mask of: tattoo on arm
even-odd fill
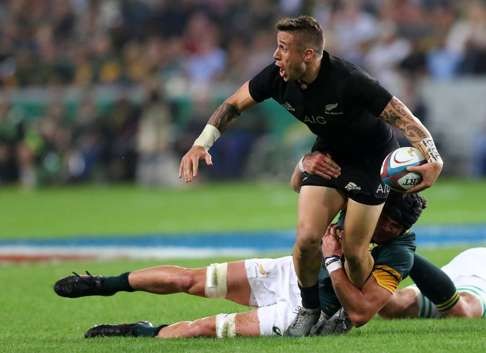
[[[401,130],[405,136],[413,146],[420,150],[426,159],[430,162],[440,162],[442,161],[432,138],[429,132],[422,124],[398,98],[394,97],[389,102],[380,116],[387,122]]]
[[[226,103],[221,104],[211,116],[208,123],[216,127],[220,132],[224,131],[230,122],[240,115],[240,113],[237,108],[233,105],[225,102]]]
[[[423,139],[431,136],[427,130],[405,105],[405,104],[395,97],[394,96],[387,105],[381,115],[381,116],[385,121],[401,130],[410,142],[414,145]]]

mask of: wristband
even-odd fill
[[[342,268],[342,262],[340,257],[338,256],[329,256],[331,257],[326,257],[324,260],[324,264],[329,274],[341,268]]]
[[[305,155],[299,160],[298,164],[298,168],[300,171],[300,172],[304,173],[305,171],[304,164],[303,166],[303,161],[305,157]]]
[[[206,125],[198,138],[195,140],[193,145],[200,146],[204,147],[207,150],[209,150],[217,139],[221,136],[221,132],[214,126],[210,124],[206,124]]]

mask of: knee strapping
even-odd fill
[[[235,321],[236,313],[231,314],[218,314],[216,317],[216,338],[221,338],[236,337],[236,323]]]
[[[227,271],[228,263],[223,263],[221,264],[212,264],[207,267],[206,275],[205,288],[205,293],[206,297],[211,298],[224,298],[227,293]]]

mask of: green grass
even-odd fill
[[[484,352],[486,339],[483,320],[409,320],[385,321],[377,318],[361,329],[352,330],[347,336],[292,339],[279,337],[263,338],[240,338],[223,340],[209,339],[196,339],[164,341],[146,338],[134,339],[108,339],[86,340],[82,337],[84,331],[95,323],[122,322],[146,319],[158,323],[192,319],[221,312],[244,311],[245,307],[220,300],[210,300],[183,295],[157,296],[144,293],[120,293],[113,297],[101,298],[95,297],[72,300],[56,297],[51,288],[52,282],[74,270],[79,271],[88,269],[96,273],[117,273],[136,268],[154,265],[154,262],[119,262],[75,262],[28,265],[3,265],[0,269],[0,281],[3,285],[0,296],[2,327],[0,331],[0,351],[8,353],[40,352],[85,352],[89,353],[106,352],[245,352],[358,352],[362,353],[419,352]],[[440,265],[444,263],[461,249],[455,248],[422,252]],[[202,266],[216,259],[176,261],[179,265],[192,266]]]
[[[176,232],[245,230],[294,229],[296,218],[296,195],[284,184],[264,184],[233,183],[223,184],[198,185],[176,189],[147,189],[128,186],[88,186],[64,188],[51,188],[32,191],[25,191],[14,188],[0,189],[0,218],[1,222],[0,237],[20,237],[115,234],[165,233]],[[464,181],[443,179],[424,193],[429,200],[429,206],[418,224],[443,224],[486,223],[486,181]]]
[[[0,264],[0,317],[2,324],[0,332],[0,352],[13,353],[22,352],[88,352],[212,352],[387,352],[484,352],[486,337],[484,333],[484,320],[409,320],[389,322],[378,319],[344,337],[290,339],[284,338],[242,338],[227,340],[201,339],[163,341],[151,339],[105,339],[89,341],[82,338],[84,331],[95,323],[132,321],[146,319],[158,323],[192,319],[221,312],[243,311],[245,307],[220,300],[207,300],[184,295],[158,296],[141,293],[124,293],[108,298],[87,298],[72,300],[56,297],[51,288],[55,280],[73,271],[89,270],[95,273],[113,274],[157,264],[152,261],[135,262],[125,261],[108,262],[78,262],[31,264]],[[0,237],[24,237],[117,234],[137,234],[151,232],[177,232],[280,229],[293,229],[296,217],[296,195],[283,184],[224,184],[220,185],[201,185],[172,190],[164,189],[149,190],[126,186],[107,187],[87,186],[72,188],[54,188],[28,192],[13,188],[0,189]],[[430,199],[429,207],[421,220],[421,224],[486,223],[486,182],[469,182],[450,180],[442,180],[425,194]],[[445,263],[461,249],[452,248],[423,251],[425,255],[440,264]],[[217,259],[175,261],[180,265],[203,266]]]

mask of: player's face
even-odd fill
[[[276,64],[280,69],[280,76],[286,81],[299,80],[303,75],[305,71],[304,51],[298,40],[298,36],[289,32],[278,31],[277,36],[277,47],[273,55]]]
[[[404,227],[399,223],[382,213],[381,215],[375,229],[373,236],[373,242],[380,244],[385,243],[403,233]]]

